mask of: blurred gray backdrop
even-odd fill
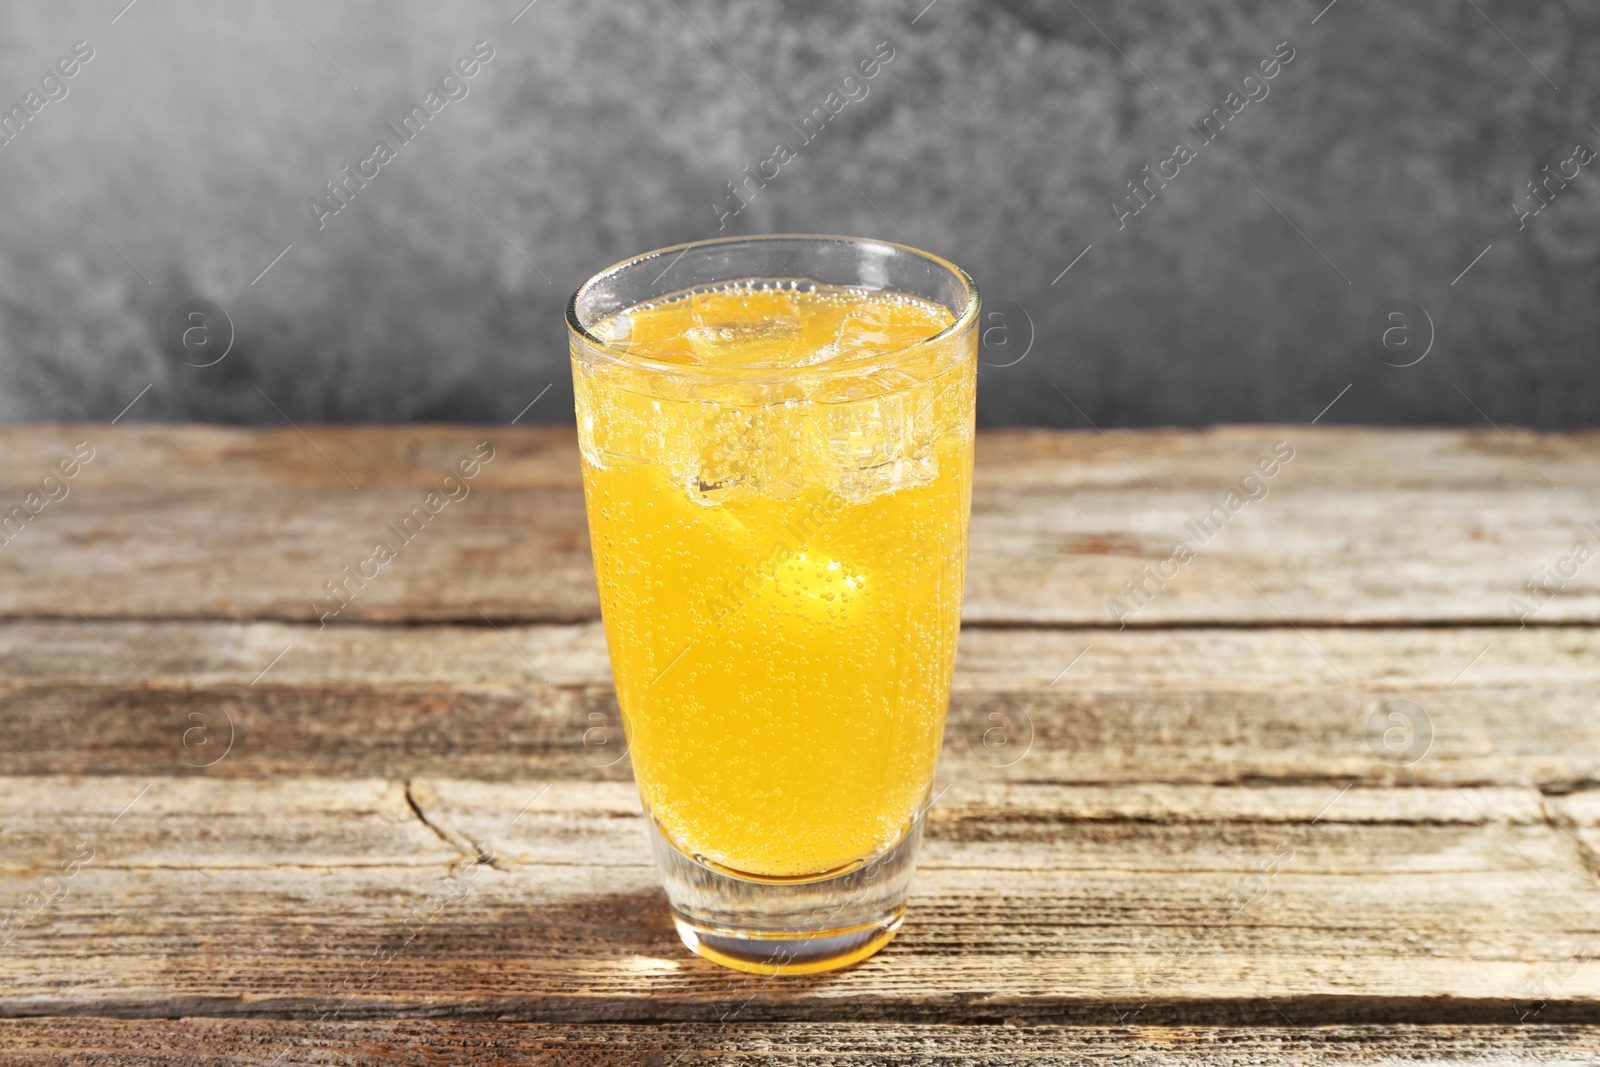
[[[1295,421],[1579,426],[1600,423],[1600,165],[1600,5],[1593,0],[934,0],[788,4],[747,0],[512,0],[442,4],[259,0],[58,0],[0,5],[0,419],[111,419],[138,396],[126,419],[254,423],[430,420],[556,422],[572,419],[563,319],[565,297],[592,272],[639,251],[720,233],[835,232],[902,241],[951,257],[972,271],[989,301],[979,405],[983,423],[1063,426]],[[857,64],[889,54],[866,80]],[[769,164],[780,141],[794,158]]]

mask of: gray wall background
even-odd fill
[[[568,293],[592,272],[638,251],[716,234],[724,184],[761,160],[880,41],[895,57],[722,233],[842,232],[908,241],[966,265],[992,302],[987,362],[979,384],[984,423],[1062,426],[1309,420],[1336,398],[1323,422],[1597,425],[1600,411],[1600,166],[1586,166],[1521,230],[1513,203],[1582,141],[1600,149],[1600,6],[1592,0],[1305,0],[923,0],[786,4],[742,0],[504,0],[442,4],[318,3],[311,0],[101,0],[0,5],[0,104],[9,110],[80,39],[96,54],[0,153],[0,419],[111,419],[149,384],[125,418],[243,423],[512,419],[548,387],[523,422],[572,419],[562,311]],[[495,58],[321,230],[307,204],[479,40]],[[196,298],[219,304],[232,322],[232,349],[214,366],[189,366],[166,337],[173,310]],[[1296,56],[1209,146],[1190,129],[1284,40]],[[1120,231],[1111,204],[1182,139],[1199,155]],[[1376,310],[1401,298],[1414,307],[1387,349],[1366,336]]]

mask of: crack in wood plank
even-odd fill
[[[405,799],[409,808],[420,822],[444,842],[457,850],[463,859],[470,860],[478,864],[495,867],[492,850],[486,848],[481,844],[453,833],[431,820],[424,811],[416,793],[417,788],[426,790],[426,786],[414,787],[412,780],[407,779],[402,782]]]

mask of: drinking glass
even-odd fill
[[[723,965],[760,973],[812,973],[864,960],[888,942],[901,925],[943,732],[959,624],[970,506],[979,296],[970,277],[942,258],[901,246],[860,238],[784,235],[702,241],[647,253],[597,274],[574,293],[567,313],[587,514],[608,649],[638,788],[678,932],[688,948]]]

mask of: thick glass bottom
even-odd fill
[[[663,834],[652,817],[646,819],[680,937],[688,948],[709,960],[738,970],[771,975],[816,973],[848,966],[869,957],[889,943],[902,924],[926,808],[926,804],[892,845],[848,868],[807,879],[772,879],[740,874],[682,852]]]
[[[818,931],[802,937],[753,931],[702,928],[675,914],[674,919],[680,938],[685,946],[710,961],[738,970],[767,975],[803,975],[843,968],[870,957],[890,942],[904,920],[903,906],[884,920],[864,927],[838,931]]]

